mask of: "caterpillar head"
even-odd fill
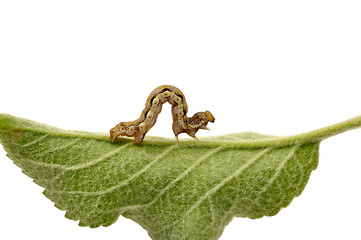
[[[209,121],[213,123],[215,120],[214,116],[208,111],[204,111],[206,112],[198,112],[191,117],[186,119],[186,127],[185,129],[181,129],[181,128],[174,125],[173,126],[173,130],[176,137],[181,133],[186,133],[190,136],[196,139],[197,139],[195,135],[199,129],[209,130],[210,129],[206,127]]]
[[[214,116],[208,111],[204,111],[206,112],[198,112],[191,117],[192,118],[187,118],[187,123],[193,127],[196,128],[200,129],[204,129],[208,123],[208,122],[212,122],[212,124],[215,120]]]

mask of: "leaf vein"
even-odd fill
[[[155,159],[142,169],[125,180],[121,182],[121,183],[104,190],[100,191],[91,192],[79,191],[69,191],[53,190],[50,191],[54,192],[64,193],[71,194],[80,194],[88,196],[92,196],[101,195],[114,191],[114,190],[123,186],[127,184],[135,178],[144,173],[148,170],[157,162],[165,156],[175,148],[179,146],[180,145],[171,145],[171,146],[157,156]],[[118,210],[116,209],[115,209],[113,210]]]
[[[63,167],[61,168],[65,171],[59,173],[58,175],[54,177],[50,183],[51,184],[52,184],[63,175],[64,175],[64,173],[70,170],[76,170],[88,167],[100,162],[108,158],[113,156],[122,150],[123,150],[133,144],[134,143],[130,142],[129,143],[122,145],[114,150],[111,151],[92,161],[84,164],[79,164],[74,166],[68,167]]]
[[[177,182],[183,178],[185,176],[192,170],[196,168],[200,163],[207,159],[214,154],[218,152],[224,148],[225,147],[221,146],[215,149],[214,149],[206,154],[202,157],[194,164],[184,172],[180,175],[179,175],[177,179],[174,180],[157,194],[153,200],[147,203],[143,204],[135,205],[138,207],[136,208],[144,207],[148,207],[152,205],[154,203],[168,190]],[[125,207],[120,207],[120,208],[108,210],[107,212],[116,211],[120,211]]]
[[[48,150],[46,151],[42,151],[40,155],[39,153],[38,156],[43,156],[52,152],[53,152],[64,149],[68,147],[70,147],[74,145],[81,140],[80,138],[76,138],[75,140],[63,145],[63,146],[56,147]],[[51,167],[55,167],[59,168],[63,167],[62,165],[52,164],[47,164]]]
[[[94,160],[89,162],[83,163],[85,164],[80,164],[64,168],[67,170],[77,170],[89,167],[90,166],[94,165],[117,154],[118,153],[122,150],[123,150],[131,145],[133,145],[133,142],[129,142],[129,143],[122,145],[114,150],[109,152]]]
[[[45,134],[28,143],[21,145],[22,144],[17,144],[23,147],[28,147],[35,144],[40,142],[41,141],[45,138],[49,136],[49,134]]]
[[[145,205],[148,207],[154,203],[167,191],[176,183],[178,182],[193,170],[204,161],[216,153],[220,151],[224,148],[224,146],[220,146],[210,151],[197,160],[196,162],[182,173],[175,179],[158,193],[152,201]]]
[[[35,165],[44,167],[57,168],[63,169],[66,168],[62,165],[57,164],[53,164],[41,162],[39,162],[25,158],[22,158],[21,157],[17,155],[17,157],[21,158],[23,161],[29,162]],[[51,149],[52,150],[44,151],[40,154],[38,154],[38,156],[42,156],[46,154],[55,150],[59,150],[73,145],[81,139],[77,139],[69,143],[59,147]],[[40,180],[44,178],[39,178]]]
[[[197,202],[192,205],[184,215],[177,220],[161,229],[161,231],[162,231],[171,227],[180,222],[193,212],[194,209],[196,208],[204,201],[226,184],[233,179],[238,176],[246,169],[252,165],[258,160],[264,156],[265,154],[271,150],[271,148],[269,147],[257,154],[247,162],[239,168],[232,174],[226,178],[221,181],[221,182],[205,193]]]
[[[280,165],[277,168],[274,174],[267,183],[261,190],[259,193],[257,198],[256,199],[257,202],[260,197],[263,192],[264,193],[280,174],[281,170],[282,170],[288,161],[289,160],[296,155],[295,154],[295,153],[300,146],[300,144],[296,144],[282,161]]]

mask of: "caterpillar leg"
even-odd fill
[[[115,142],[116,140],[119,135],[112,129],[110,131],[110,140],[111,142]]]
[[[114,127],[109,131],[110,133],[110,140],[111,142],[115,142],[118,136],[119,137],[121,135],[121,131],[118,125]]]
[[[192,138],[198,141],[200,140],[195,136],[192,136]]]
[[[198,141],[200,140],[195,136],[191,136],[192,138]],[[175,138],[178,143],[179,141],[179,139],[177,135],[175,135]]]
[[[137,131],[136,131],[134,135],[135,140],[138,144],[142,142],[145,136],[145,134],[141,132]]]

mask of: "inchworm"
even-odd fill
[[[169,85],[163,85],[154,89],[148,97],[145,107],[140,116],[137,120],[126,122],[121,122],[110,130],[110,140],[114,143],[118,136],[123,136],[134,137],[137,143],[141,143],[143,140],[146,134],[155,124],[158,116],[162,109],[162,103],[168,102],[172,105],[172,109],[171,109],[173,121],[172,128],[177,142],[179,133],[185,133],[197,140],[199,139],[195,135],[199,129],[203,129],[210,130],[206,127],[209,121],[213,123],[215,119],[209,111],[202,112],[198,112],[189,118],[186,116],[188,108],[184,94],[176,87]]]

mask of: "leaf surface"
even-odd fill
[[[151,238],[156,240],[183,239],[218,239],[226,226],[234,217],[258,218],[275,215],[303,191],[312,171],[318,166],[319,142],[326,138],[361,125],[360,117],[307,133],[288,137],[277,137],[251,133],[233,134],[203,139],[199,142],[193,141],[176,141],[167,139],[147,137],[142,144],[136,144],[132,139],[122,138],[115,143],[109,142],[108,135],[64,130],[5,114],[0,114],[0,140],[11,159],[36,183],[45,188],[44,193],[60,209],[66,211],[66,218],[78,221],[80,226],[98,227],[111,225],[122,215],[135,221],[148,231]]]

